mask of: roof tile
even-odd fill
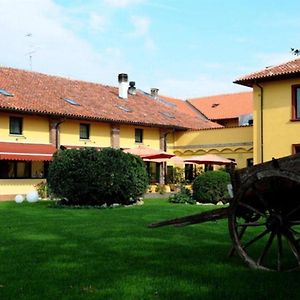
[[[205,120],[194,118],[189,115],[177,110],[154,99],[139,90],[135,96],[129,95],[127,100],[118,97],[118,88],[100,84],[75,80],[28,71],[9,68],[0,68],[0,88],[6,90],[14,95],[13,97],[7,97],[0,94],[0,109],[59,116],[82,119],[90,119],[102,121],[138,124],[148,126],[171,127],[186,129],[194,129],[215,128],[220,127],[218,124]],[[75,100],[79,105],[73,105],[66,102],[63,98],[69,98]],[[167,112],[175,116],[173,118],[169,118],[161,112]],[[118,107],[123,106],[131,110],[127,112]]]
[[[189,99],[190,100],[186,100],[197,109],[203,113],[208,119],[213,120],[228,119],[237,118],[241,115],[248,114],[253,112],[253,107],[252,92],[240,92],[242,93],[237,93],[220,95]]]
[[[271,80],[276,78],[281,79],[288,77],[299,76],[300,74],[300,59],[296,59],[282,64],[270,67],[268,67],[263,70],[246,75],[241,77],[234,81],[234,83],[235,83],[248,86],[252,86],[255,82],[256,81]]]

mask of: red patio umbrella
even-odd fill
[[[149,159],[145,158],[144,161],[150,161],[159,163],[162,162],[171,162],[175,164],[185,164],[184,159],[178,156],[174,156],[170,158],[151,159]]]
[[[166,152],[162,150],[160,150],[154,149],[142,145],[133,148],[125,149],[124,152],[127,153],[133,154],[139,156],[144,159],[150,160],[159,159],[167,159],[172,157],[176,155],[172,154]]]
[[[228,165],[232,163],[236,164],[234,161],[227,159],[217,155],[211,154],[205,154],[207,155],[194,156],[184,159],[185,162],[190,163],[203,164],[222,165]]]

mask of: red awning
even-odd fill
[[[47,144],[38,144],[18,143],[14,143],[0,142],[0,160],[11,160],[34,161],[48,161],[52,160],[52,156],[56,149],[53,145]]]

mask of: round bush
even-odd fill
[[[194,180],[192,188],[193,190],[193,197],[197,202],[211,203],[215,204],[220,201],[224,203],[228,202],[229,196],[227,186],[230,182],[230,176],[227,172],[221,171],[209,171],[200,175]]]
[[[60,150],[55,154],[52,163],[50,164],[48,177],[49,187],[52,193],[57,197],[67,199],[66,204],[77,205],[101,205],[105,203],[109,205],[115,203],[128,204],[136,201],[139,196],[143,195],[148,185],[148,177],[144,163],[139,157],[125,153],[120,150],[109,148],[98,151],[92,148],[88,148],[78,150],[74,149]]]

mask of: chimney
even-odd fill
[[[130,81],[129,84],[128,93],[131,95],[136,95],[136,90],[135,83],[134,81]]]
[[[118,75],[119,89],[119,97],[123,99],[127,99],[127,93],[128,83],[127,85],[128,79],[128,75],[123,73],[122,73]]]
[[[151,88],[151,97],[153,97],[156,101],[158,98],[158,93],[159,89],[157,88]]]

